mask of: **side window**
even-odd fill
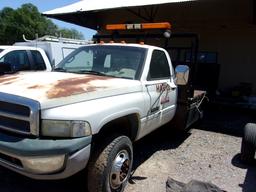
[[[15,50],[17,51],[12,51],[8,53],[4,56],[1,59],[2,62],[7,63],[11,65],[13,69],[18,71],[21,70],[30,70],[31,67],[30,64],[27,53],[25,50]]]
[[[36,51],[32,50],[31,53],[34,63],[33,69],[36,70],[45,70],[46,68],[46,66],[43,58],[40,52],[38,51]]]
[[[152,54],[152,55],[149,72],[148,77],[147,79],[150,80],[167,79],[170,78],[170,69],[168,61],[164,52],[159,50],[154,50]]]

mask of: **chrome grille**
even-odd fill
[[[0,129],[21,134],[32,135],[38,135],[39,131],[38,132],[39,122],[39,111],[40,107],[39,102],[26,98],[18,96],[8,94],[4,93],[0,93]]]

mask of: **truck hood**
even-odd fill
[[[95,99],[117,95],[124,94],[141,91],[142,87],[140,82],[135,80],[130,80],[103,76],[89,75],[84,75],[68,73],[56,72],[20,72],[14,75],[8,75],[0,76],[0,92],[11,94],[28,98],[35,100],[40,102],[42,109],[49,108]]]

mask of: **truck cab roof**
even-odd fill
[[[159,49],[164,50],[164,49],[159,47],[145,44],[141,43],[142,44],[138,43],[101,43],[97,44],[91,44],[86,46],[94,46],[98,45],[105,46],[103,45],[107,46],[105,45],[110,46],[120,46],[135,47],[149,49]]]

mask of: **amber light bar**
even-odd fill
[[[134,30],[139,29],[137,30],[142,29],[171,29],[171,24],[168,22],[162,22],[160,23],[149,23],[133,24],[110,24],[106,25],[106,30]]]

